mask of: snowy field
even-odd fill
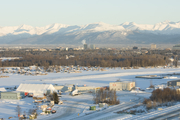
[[[152,68],[144,69],[146,68],[134,69],[128,69],[124,70],[124,69],[117,68],[115,69],[107,69],[107,71],[82,71],[82,73],[48,73],[48,75],[40,76],[31,76],[15,74],[9,74],[4,73],[3,75],[6,76],[6,75],[10,77],[6,78],[0,78],[0,83],[1,81],[0,87],[19,86],[20,83],[46,83],[63,85],[66,84],[77,84],[81,85],[85,84],[89,86],[108,86],[109,84],[109,82],[113,82],[119,79],[122,81],[136,81],[136,86],[141,88],[144,89],[150,86],[150,79],[135,78],[135,76],[140,75],[157,75],[174,73],[178,73],[180,72],[180,68],[165,68],[167,69],[161,68]],[[152,83],[153,85],[165,83],[171,79],[152,79]],[[179,77],[180,79],[180,76],[176,76]]]
[[[122,104],[133,101],[133,100],[137,100],[141,98],[146,98],[150,96],[150,91],[146,90],[146,88],[150,86],[151,80],[153,85],[157,85],[165,83],[170,80],[174,80],[174,78],[158,79],[149,79],[135,78],[135,76],[144,75],[156,75],[160,76],[163,74],[165,74],[180,73],[180,68],[150,68],[144,69],[146,68],[134,69],[128,69],[124,70],[124,69],[117,68],[115,69],[107,69],[107,71],[82,71],[82,73],[48,73],[48,75],[38,76],[30,76],[5,73],[1,75],[8,76],[10,77],[6,78],[0,78],[0,87],[12,87],[16,86],[17,87],[22,83],[34,83],[32,84],[39,83],[56,84],[60,85],[69,84],[83,85],[85,84],[88,86],[93,86],[97,87],[108,86],[110,82],[114,82],[119,79],[122,81],[135,81],[136,83],[136,87],[140,87],[140,88],[145,90],[144,92],[136,93],[125,91],[121,91],[117,92],[119,98],[121,103]],[[67,119],[70,119],[75,118],[79,116],[82,116],[89,112],[89,110],[88,112],[89,106],[93,105],[93,95],[91,94],[84,94],[77,96],[71,96],[67,93],[61,96],[64,103],[63,105],[55,106],[55,108],[60,112],[57,114],[38,116],[38,119],[57,119],[57,120],[63,117]],[[8,117],[15,116],[17,116],[15,110],[16,106],[19,105],[22,107],[22,112],[25,111],[29,111],[27,110],[34,107],[32,98],[24,98],[26,99],[18,100],[0,100],[0,118],[4,118],[8,119]],[[117,116],[116,115],[115,119],[119,119],[122,117],[130,116],[128,115],[121,115],[121,117]],[[106,114],[108,119],[108,116],[112,116],[115,115],[111,113],[110,115]],[[179,76],[177,75],[175,79],[180,79],[180,74]],[[66,114],[66,112],[72,113],[74,114]],[[100,119],[104,119],[101,117],[97,118]],[[113,119],[113,117],[110,118]]]

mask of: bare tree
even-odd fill
[[[96,104],[101,103],[107,103],[111,105],[119,104],[120,102],[117,98],[116,91],[110,90],[111,91],[107,90],[104,90],[103,88],[99,90],[95,93],[94,97],[94,101]]]
[[[18,104],[15,110],[20,120],[21,111],[21,108]]]

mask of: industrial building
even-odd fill
[[[72,89],[74,90],[77,89],[79,91],[95,91],[96,89],[96,87],[87,86],[85,85],[81,86],[77,85],[74,85]]]
[[[84,86],[77,87],[77,90],[80,91],[89,91],[90,90],[95,91],[96,89],[96,87],[85,86]]]
[[[115,82],[109,83],[109,89],[112,90],[120,91],[125,90],[129,90],[129,91],[133,89],[131,88],[135,88],[135,82],[127,81],[119,81]]]
[[[43,95],[47,93],[49,94],[55,92],[57,92],[55,88],[54,88],[52,84],[19,84],[21,85],[17,88],[16,92],[17,91],[28,93],[33,93],[34,96]]]
[[[2,92],[0,93],[1,95],[1,99],[8,99],[17,100],[21,99],[25,97],[24,94],[24,92],[13,91],[11,92]]]
[[[82,86],[71,84],[67,84],[69,85],[54,86],[55,89],[59,91],[65,92],[69,91],[69,92],[74,90],[77,89],[79,91],[94,91],[98,88],[94,87],[82,85],[84,86]]]
[[[173,81],[168,81],[167,84],[168,87],[171,87],[180,86],[180,80],[171,80]]]

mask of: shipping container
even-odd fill
[[[90,106],[90,110],[96,110],[96,106]]]
[[[28,92],[25,92],[25,96],[28,96]]]

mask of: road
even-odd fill
[[[165,120],[163,119],[170,120],[179,120],[180,116],[180,111],[179,110],[177,111],[173,112],[175,111],[171,112],[170,112],[167,114],[156,118],[153,120]]]
[[[65,104],[62,105],[55,110],[57,110],[56,114],[52,114],[52,115],[45,116],[42,118],[38,118],[38,120],[53,120],[51,119],[56,120],[68,120],[77,116],[78,116],[78,112],[79,113],[83,110],[81,104],[84,104],[82,105],[86,104],[85,101],[66,101]]]
[[[127,109],[135,105],[138,105],[140,100],[141,101],[145,98],[141,97],[137,98],[139,99],[133,100],[131,102],[127,102],[123,104],[115,105],[106,109],[99,111],[97,111],[91,114],[81,116],[71,119],[72,120],[92,120],[97,118],[98,117],[100,119],[102,119],[104,115],[108,115],[107,114],[123,110]]]
[[[175,113],[180,110],[180,105],[173,105],[175,106],[164,108],[166,109],[160,110],[156,110],[156,111],[145,114],[135,117],[130,117],[122,120],[150,120],[159,119],[157,120],[164,119],[165,119],[169,116],[167,115],[171,116],[170,115]]]
[[[135,105],[137,105],[144,100],[144,97],[138,96],[130,93],[128,94],[119,94],[117,95],[122,97],[129,96],[127,97],[132,96],[137,98],[135,99],[134,99],[129,102],[125,102],[121,104],[112,106],[100,111],[96,111],[90,114],[86,115],[78,116],[78,113],[80,113],[80,115],[87,106],[89,106],[88,101],[87,99],[76,101],[70,100],[72,101],[65,101],[64,104],[59,107],[61,109],[57,109],[57,113],[56,114],[45,117],[42,119],[39,120],[43,120],[76,120],[91,120],[96,119],[97,115],[100,119],[108,117],[117,117],[118,114],[114,116],[115,115],[111,116],[113,115],[111,113],[127,109]],[[89,101],[91,101],[90,99]]]

